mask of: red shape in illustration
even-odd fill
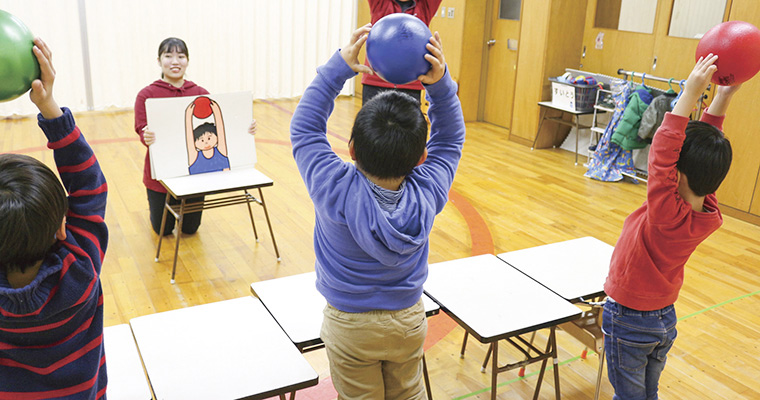
[[[196,118],[203,119],[208,118],[212,114],[212,110],[210,105],[212,101],[207,97],[202,96],[198,97],[194,100],[194,105],[195,105],[194,109],[193,114]]]

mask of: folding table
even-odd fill
[[[589,348],[593,348],[599,355],[599,366],[594,399],[598,399],[605,356],[601,327],[601,301],[605,296],[603,288],[609,268],[610,261],[614,247],[592,237],[576,239],[540,246],[499,254],[498,257],[568,301],[577,304],[588,304],[592,309],[583,313],[581,318],[561,325],[561,328]],[[581,356],[585,358],[586,350]]]
[[[285,394],[290,392],[292,400],[297,390],[316,385],[318,381],[318,375],[258,299],[248,296],[241,298],[180,309],[134,318],[130,323],[152,389],[157,399],[205,400],[210,399],[226,400],[231,399],[263,399],[275,396],[285,399]]]
[[[554,359],[555,397],[560,399],[560,387],[555,330],[557,325],[576,319],[582,314],[580,309],[495,256],[489,254],[438,263],[430,265],[428,279],[425,284],[425,292],[450,316],[471,335],[483,343],[490,344],[492,358],[491,399],[496,399],[498,373],[542,361],[542,365],[533,398],[538,397],[548,358]],[[502,366],[498,365],[498,342],[503,339],[526,355],[527,359]],[[545,328],[550,330],[546,348],[542,351],[519,335]]]

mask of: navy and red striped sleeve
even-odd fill
[[[47,120],[39,116],[38,123],[48,139],[48,147],[53,150],[55,160],[63,185],[68,193],[69,209],[66,217],[67,233],[74,235],[76,244],[92,259],[96,274],[100,274],[100,267],[106,250],[108,237],[107,227],[104,221],[107,195],[107,184],[96,157],[77,126],[69,109],[63,107],[64,115],[55,119]],[[67,239],[67,245],[71,246],[72,242]]]

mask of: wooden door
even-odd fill
[[[487,58],[488,59],[485,86],[485,92],[483,121],[509,129],[512,117],[517,59],[517,49],[519,39],[520,27],[519,12],[516,19],[506,19],[500,18],[502,0],[492,0],[492,6],[490,15],[491,25]],[[521,3],[521,0],[513,0],[514,3]],[[519,6],[521,12],[525,4]]]

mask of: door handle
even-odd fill
[[[486,42],[487,46],[491,47],[492,46],[496,43],[496,40],[495,39],[491,39]]]

